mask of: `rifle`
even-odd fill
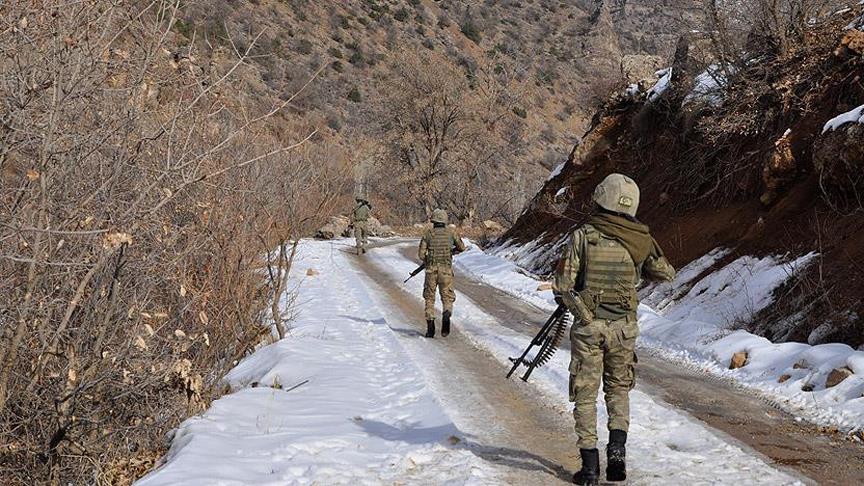
[[[410,274],[408,278],[404,281],[403,280],[403,284],[421,272],[426,268],[426,264],[425,262],[420,265],[413,271]]]
[[[413,271],[412,271],[407,279],[403,281],[403,285],[405,283],[418,274],[423,271],[426,267],[426,263],[425,262],[420,265]],[[450,250],[453,255],[460,253],[454,248]]]
[[[514,363],[507,376],[508,380],[519,366],[524,364],[527,368],[526,373],[520,378],[526,383],[535,368],[543,366],[554,354],[568,324],[570,314],[564,305],[560,304],[546,322],[519,358],[509,358],[510,361]],[[529,360],[525,358],[534,346],[540,346],[539,350],[533,359]]]

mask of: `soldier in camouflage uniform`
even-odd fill
[[[441,334],[445,337],[449,335],[453,304],[456,298],[453,283],[452,254],[464,251],[466,247],[461,238],[453,228],[447,226],[447,213],[441,209],[435,209],[432,214],[433,227],[427,230],[421,240],[417,257],[426,264],[423,296],[425,300],[425,315],[427,323],[426,338],[435,338],[435,295],[436,287],[439,289],[443,308]]]
[[[635,217],[639,202],[639,188],[633,180],[620,174],[611,174],[598,185],[592,197],[598,208],[589,221],[574,232],[557,267],[553,288],[558,302],[565,304],[575,317],[571,332],[572,352],[570,366],[570,401],[574,402],[575,429],[583,467],[574,477],[574,483],[584,485],[597,485],[599,478],[599,454],[597,448],[597,422],[596,401],[599,387],[602,381],[608,415],[609,443],[607,447],[607,481],[622,481],[626,479],[625,446],[629,422],[629,393],[635,384],[635,342],[639,332],[636,316],[638,301],[636,288],[642,277],[668,281],[674,278],[675,272],[646,226],[638,222]]]
[[[357,205],[353,212],[352,217],[357,254],[366,253],[366,247],[368,243],[368,221],[371,215],[371,204],[365,199],[358,197],[356,199]]]

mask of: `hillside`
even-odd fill
[[[468,225],[476,218],[496,218],[506,223],[511,222],[586,126],[591,114],[609,91],[633,81],[622,76],[622,59],[627,55],[629,79],[652,73],[656,60],[637,57],[641,55],[670,56],[679,34],[698,24],[698,2],[658,2],[506,1],[502,2],[406,0],[356,0],[350,1],[266,0],[238,3],[220,0],[181,7],[175,30],[178,42],[202,51],[227,46],[230,38],[242,47],[260,33],[251,58],[266,88],[284,98],[292,94],[318,72],[316,79],[291,103],[290,110],[321,129],[317,136],[334,145],[335,156],[351,160],[358,191],[366,192],[390,222],[422,220],[429,206],[444,206]],[[446,111],[449,99],[455,107],[453,120],[427,120],[443,134],[429,147],[421,115],[428,107]],[[478,196],[467,200],[452,194],[455,187]],[[447,151],[448,155],[440,165],[436,156]],[[432,96],[445,92],[449,98]]]
[[[549,273],[559,246],[573,225],[583,221],[593,187],[609,172],[617,171],[632,175],[641,185],[643,197],[638,217],[649,225],[675,265],[682,266],[721,246],[733,250],[712,267],[717,270],[742,255],[779,255],[790,258],[816,251],[816,260],[774,293],[776,303],[748,322],[734,323],[777,342],[796,341],[814,343],[843,342],[855,347],[864,345],[864,281],[859,270],[864,242],[861,198],[864,130],[857,121],[864,94],[861,6],[840,11],[812,25],[800,45],[786,52],[751,52],[740,64],[701,71],[689,63],[693,56],[676,54],[670,77],[659,80],[652,90],[631,90],[612,99],[596,115],[584,138],[555,178],[548,182],[501,241],[506,246],[531,244],[520,251],[522,262],[541,273]]]

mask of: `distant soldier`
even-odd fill
[[[356,199],[357,205],[353,211],[352,220],[354,228],[354,232],[356,247],[358,255],[362,253],[366,253],[366,247],[368,243],[368,223],[371,213],[371,204],[363,198],[357,197]]]
[[[453,304],[456,298],[453,283],[452,255],[465,250],[465,245],[461,238],[453,228],[447,226],[448,215],[443,209],[434,209],[431,219],[433,228],[427,230],[421,240],[417,257],[426,264],[423,296],[425,300],[425,313],[427,324],[426,338],[435,338],[435,295],[436,287],[439,289],[443,308],[441,334],[445,337],[449,335]]]
[[[609,443],[607,447],[607,481],[622,481],[626,479],[625,446],[629,424],[629,393],[635,384],[635,342],[639,332],[636,315],[638,304],[637,287],[642,276],[655,280],[673,280],[675,272],[647,227],[635,220],[640,194],[638,187],[632,179],[620,174],[611,174],[598,185],[593,195],[596,211],[587,224],[575,230],[557,267],[553,288],[557,301],[566,305],[576,318],[571,330],[572,355],[569,369],[570,375],[569,394],[574,406],[575,430],[583,468],[574,475],[574,483],[582,485],[597,485],[599,478],[599,455],[597,447],[597,422],[596,401],[599,387],[602,380],[608,415]]]

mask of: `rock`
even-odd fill
[[[787,381],[791,378],[791,375],[787,374],[784,374],[780,376],[778,380],[778,383],[783,383]]]
[[[344,236],[348,229],[350,223],[348,218],[344,216],[332,216],[324,226],[323,226],[316,232],[315,237],[319,239],[332,239],[338,236]]]
[[[426,225],[422,223],[416,223],[412,226],[417,229],[422,229],[426,227]]]
[[[848,57],[864,55],[864,32],[856,29],[851,29],[842,37],[840,44],[834,52],[834,55],[840,57]]]
[[[761,195],[760,200],[766,206],[773,204],[779,193],[795,178],[797,165],[796,160],[792,152],[790,139],[791,131],[787,130],[775,143],[775,147],[769,159],[765,164],[763,168],[762,178],[765,186],[765,192]]]
[[[660,194],[658,202],[660,206],[664,205],[669,201],[670,197],[668,193],[664,191]]]
[[[807,392],[811,392],[814,390],[814,386],[810,383],[806,383],[808,384],[803,385],[801,389],[802,391]]]
[[[813,146],[813,165],[820,178],[820,184],[830,197],[833,203],[839,205],[854,205],[857,209],[859,201],[859,196],[864,190],[864,181],[860,176],[864,166],[864,124],[854,123],[848,123],[835,130],[824,134],[817,138]]]
[[[852,370],[848,367],[845,367],[832,370],[827,377],[825,387],[830,388],[835,386],[854,374]]]
[[[487,232],[498,233],[503,232],[503,226],[496,222],[491,220],[486,220],[481,223],[483,227]]]
[[[794,364],[793,365],[793,369],[810,369],[810,365],[807,361],[802,359]]]
[[[545,291],[552,290],[552,283],[550,282],[543,282],[538,286],[537,291]]]
[[[743,352],[738,352],[734,353],[730,362],[729,369],[736,369],[744,367],[747,363],[748,355],[746,351],[741,351]]]
[[[381,237],[390,237],[395,235],[395,234],[391,227],[383,224],[375,217],[371,217],[368,222],[368,228],[370,236]]]
[[[650,55],[639,55],[629,54],[623,56],[620,62],[620,67],[621,73],[626,83],[631,84],[637,84],[643,81],[655,79],[655,72],[663,68],[663,60],[660,56]]]
[[[312,268],[308,268],[306,272],[306,275],[309,276],[314,276],[319,275],[319,272]]]

